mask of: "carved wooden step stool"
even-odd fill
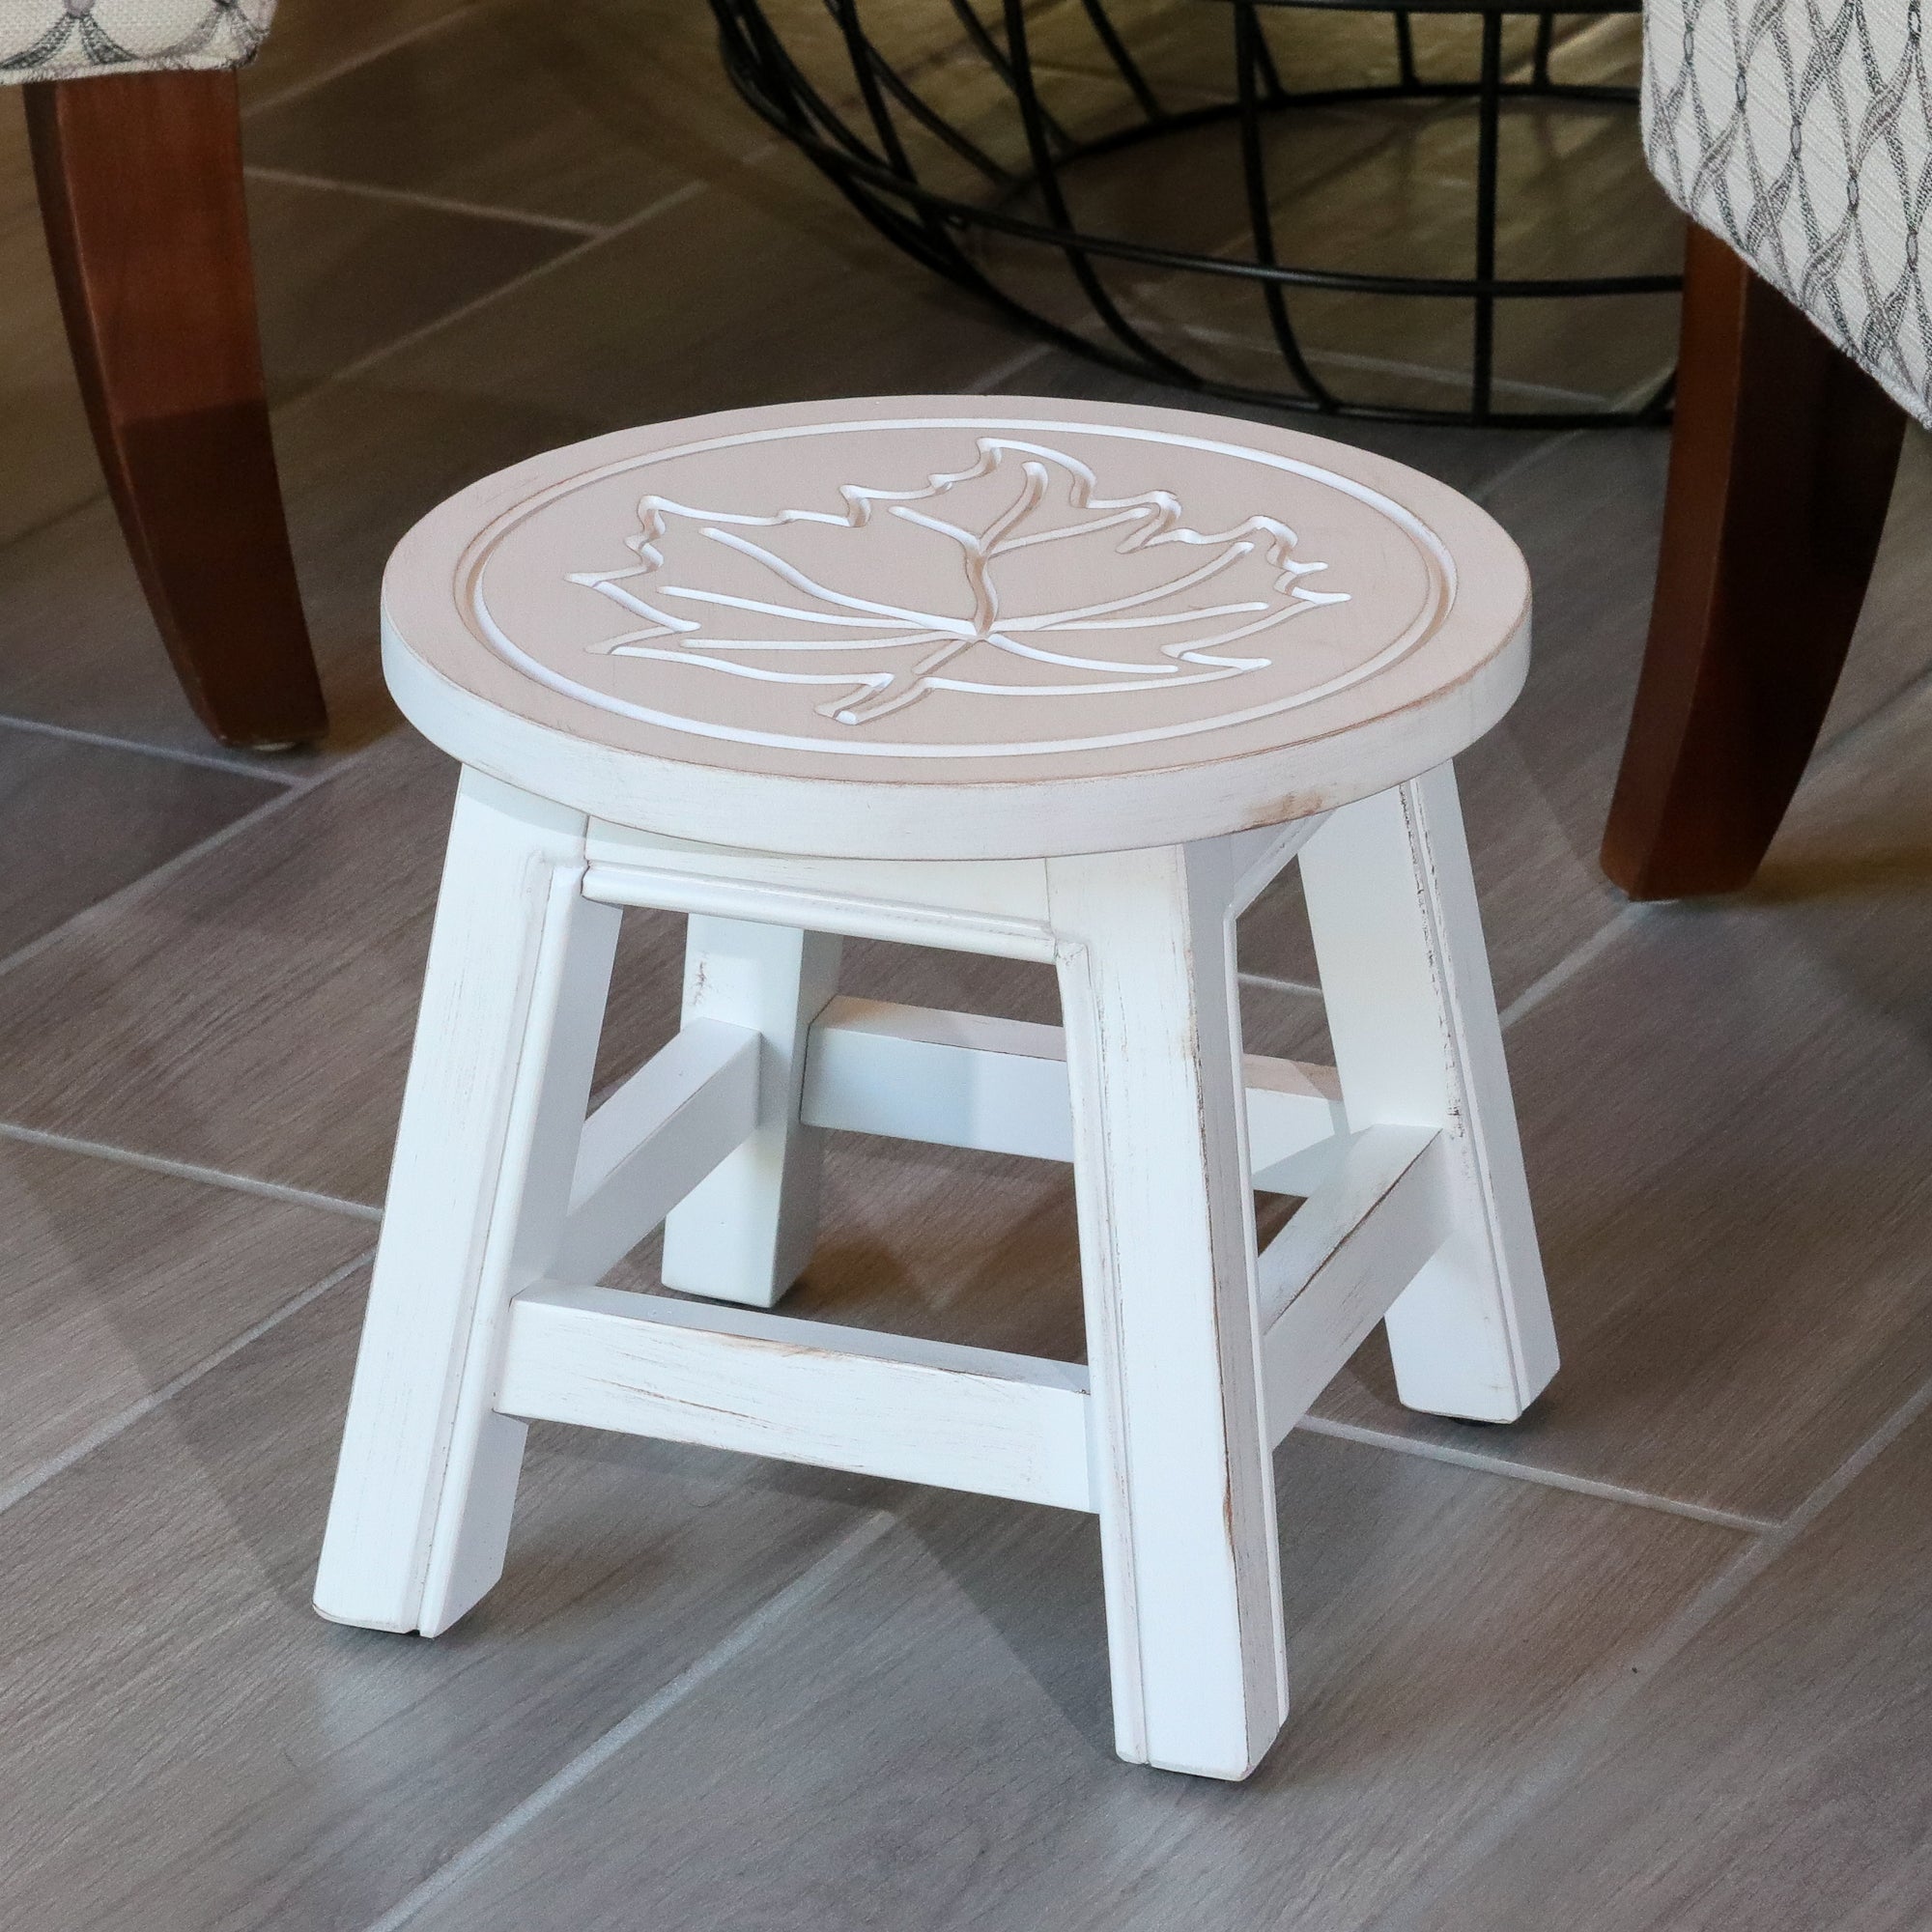
[[[1450,759],[1506,711],[1526,672],[1528,582],[1519,552],[1481,510],[1419,473],[1324,440],[1184,412],[956,396],[820,404],[735,412],[611,436],[526,463],[462,492],[403,540],[384,582],[385,672],[405,713],[464,764],[382,1239],[315,1601],[331,1619],[435,1635],[470,1609],[501,1572],[527,1418],[549,1418],[1096,1512],[1102,1540],[1117,1743],[1123,1758],[1236,1779],[1257,1765],[1288,1710],[1271,1450],[1377,1321],[1385,1320],[1404,1402],[1457,1417],[1513,1420],[1554,1373],[1555,1352]],[[1090,1359],[1080,1367],[766,1314],[807,1264],[822,1130],[844,1129],[1073,1161]],[[1235,916],[1298,856],[1338,1066],[1243,1058],[1235,984]],[[1063,1030],[838,997],[840,934],[1052,962],[1063,993]],[[584,1119],[621,907],[690,915],[682,1032]],[[662,1222],[665,1284],[703,1302],[595,1285]],[[1250,1186],[1306,1199],[1259,1258]]]

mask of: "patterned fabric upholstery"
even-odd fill
[[[1645,0],[1643,119],[1648,160],[1667,192],[1693,218],[1724,239],[1919,419],[1932,423],[1932,318],[1918,232],[1932,193],[1932,95],[1922,36],[1921,0]]]
[[[240,66],[252,58],[266,35],[277,0],[0,0],[0,84],[147,70],[218,69]]]

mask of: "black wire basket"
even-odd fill
[[[1252,406],[1398,421],[1568,428],[1667,420],[1680,228],[1641,168],[1629,81],[1563,71],[1566,52],[1635,7],[1598,8],[1586,16],[1428,1],[1400,12],[1328,0],[712,0],[726,70],[751,107],[809,156],[873,226],[908,254],[1070,350],[1133,375]]]

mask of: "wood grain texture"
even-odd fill
[[[1245,1778],[1269,1747],[1289,1710],[1270,1449],[1264,1406],[1253,1212],[1233,965],[1233,926],[1225,844],[1049,861],[1048,890],[1060,953],[1094,1421],[1095,1499],[1100,1518],[1116,1743],[1123,1759],[1226,1778]]]
[[[397,538],[433,504],[488,469],[614,425],[768,400],[779,390],[795,397],[975,384],[1020,347],[997,321],[955,299],[825,201],[806,163],[779,165],[679,203],[384,356],[378,368],[281,408],[275,423],[280,471],[298,543],[307,613],[330,703],[333,743],[355,746],[394,727],[395,712],[382,687],[373,587]],[[0,579],[0,626],[61,627],[66,648],[54,661],[0,661],[0,709],[124,735],[205,746],[158,657],[140,641],[136,600],[112,588],[126,568],[111,518],[84,516],[12,554]],[[468,258],[450,309],[482,293]],[[82,601],[74,583],[98,578],[103,586]],[[559,237],[529,230],[548,252]]]
[[[8,1341],[0,1355],[0,1492],[60,1457],[367,1248],[371,1232],[366,1222],[9,1140],[0,1140],[0,1311]]]
[[[217,739],[242,746],[297,744],[322,736],[327,724],[290,551],[267,413],[242,189],[237,86],[233,73],[156,73],[35,84],[25,94],[48,247],[98,450],[148,602],[191,705]]]
[[[336,1630],[318,1621],[306,1602],[360,1311],[360,1278],[334,1290],[0,1519],[0,1606],[12,1666],[0,1681],[0,1720],[35,1774],[12,1782],[4,1817],[10,1913],[43,1932],[152,1932],[156,1925],[271,1932],[328,1932],[374,1923],[461,1845],[489,1828],[796,1577],[854,1523],[857,1492],[839,1479],[765,1488],[741,1462],[671,1447],[537,1438],[523,1488],[515,1562],[488,1610],[451,1643],[432,1644]]]
[[[17,1047],[0,1056],[0,1118],[380,1206],[421,981],[455,776],[445,757],[401,734],[357,764],[208,855],[66,934],[0,980],[0,1031]],[[628,915],[599,1081],[631,1073],[675,1027],[682,922]]]
[[[1932,871],[1924,852],[1923,775],[1932,761],[1932,702],[1917,696],[1820,766],[1796,801],[1756,890],[1733,904],[1641,915],[1612,947],[1510,1031],[1510,1060],[1565,1368],[1539,1407],[1509,1433],[1433,1424],[1398,1406],[1385,1358],[1373,1344],[1317,1406],[1318,1414],[1760,1517],[1783,1517],[1932,1371],[1932,1124],[1925,1099],[1932,1073],[1925,1025],[1932,984]]]
[[[1565,1777],[1560,1791],[1533,1809],[1453,1886],[1421,1885],[1379,1923],[1395,1932],[1522,1932],[1558,1921],[1583,1932],[1658,1932],[1693,1925],[1826,1926],[1849,1932],[1908,1932],[1932,1916],[1932,1871],[1925,1855],[1931,1724],[1924,1687],[1932,1660],[1932,1614],[1922,1583],[1932,1552],[1926,1503],[1932,1492],[1932,1423],[1920,1419],[1641,1691]]]
[[[757,1035],[755,1125],[692,1191],[671,1208],[665,1228],[663,1265],[666,1282],[675,1289],[759,1307],[774,1306],[808,1264],[816,1238],[822,1137],[799,1119],[809,1028],[836,992],[842,942],[828,934],[696,916],[688,922],[682,1011],[684,1020],[716,1021]]]
[[[1515,1421],[1551,1380],[1558,1357],[1454,776],[1445,765],[1392,792],[1337,811],[1302,855],[1301,869],[1342,1092],[1350,1125],[1407,1124],[1441,1131],[1455,1231],[1388,1311],[1387,1335],[1405,1406],[1482,1421]]]
[[[240,772],[231,774],[0,725],[0,819],[9,831],[0,852],[0,959],[248,812],[282,795],[282,787]]]
[[[1635,899],[1728,893],[1747,884],[1777,828],[1814,746],[1856,627],[1886,519],[1905,421],[1904,412],[1720,240],[1693,226],[1688,240],[1678,399],[1662,544],[1645,667],[1603,846],[1604,869]]]
[[[549,1272],[562,1240],[617,936],[618,913],[582,898],[582,818],[469,771],[459,785],[365,1325],[317,1583],[317,1609],[338,1622],[436,1635],[468,1612],[501,1573],[526,1431],[492,1402],[511,1297]]]
[[[957,1496],[933,1496],[776,1640],[667,1717],[422,1916],[426,1932],[526,1932],[563,1900],[582,1932],[626,1932],[639,1923],[807,1932],[873,1921],[914,1928],[1065,1926],[1071,1932],[1167,1932],[1175,1926],[1307,1925],[1359,1932],[1465,1834],[1527,1789],[1576,1719],[1737,1547],[1729,1533],[1343,1445],[1294,1437],[1275,1459],[1285,1512],[1282,1560],[1301,1705],[1275,1753],[1239,1792],[1127,1772],[1114,1761],[1099,1644],[1095,1536],[1081,1520]]]

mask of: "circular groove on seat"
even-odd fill
[[[425,733],[469,764],[596,815],[673,837],[826,857],[1010,858],[1172,842],[1297,817],[1415,776],[1452,755],[1501,717],[1527,668],[1528,581],[1520,553],[1492,519],[1452,490],[1398,464],[1320,438],[1195,412],[1028,398],[874,398],[736,412],[624,432],[538,457],[462,491],[405,536],[384,578],[384,664],[400,704]]]

